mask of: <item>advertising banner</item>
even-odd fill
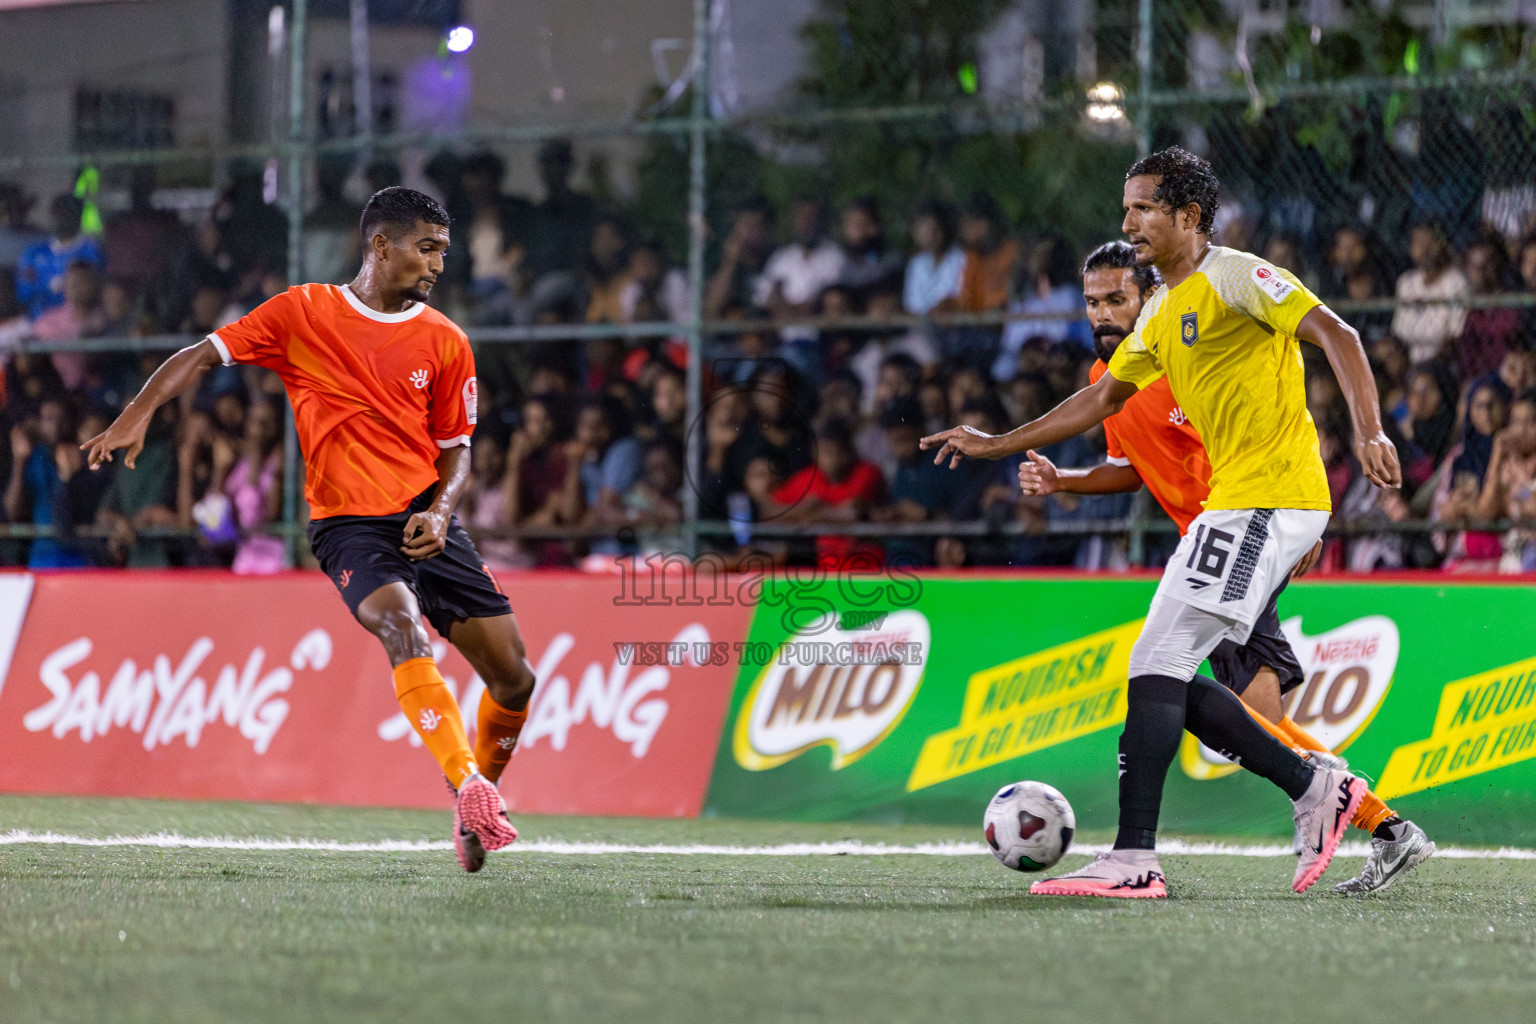
[[[1156,581],[1123,577],[777,579],[673,593],[637,578],[569,575],[512,576],[508,585],[539,681],[521,744],[502,787],[514,811],[661,816],[710,814],[809,819],[863,818],[974,823],[991,792],[1010,782],[1035,777],[1066,792],[1084,828],[1112,827],[1117,810],[1116,761],[1130,654]],[[195,573],[0,574],[0,791],[446,807],[440,775],[394,701],[390,670],[380,646],[352,620],[323,576],[299,573],[266,579]],[[1536,843],[1536,589],[1516,583],[1301,582],[1281,598],[1282,621],[1306,673],[1285,704],[1290,715],[1322,743],[1342,752],[1387,802],[1449,842]],[[1191,832],[1284,834],[1290,806],[1277,791],[1186,736],[1165,790],[1164,824]],[[475,707],[484,686],[458,654],[437,640],[442,671],[466,709]]]
[[[380,644],[353,620],[326,577],[305,572],[264,579],[200,573],[8,574],[0,581],[0,692],[0,791],[429,807],[448,807],[442,776],[395,703],[390,668]],[[508,589],[540,681],[521,742],[501,785],[511,807],[528,812],[686,816],[700,811],[730,686],[731,670],[707,657],[712,645],[742,636],[751,609],[744,606],[675,607],[617,603],[618,578],[563,576],[516,577]],[[455,650],[436,642],[442,672],[465,708],[470,733],[483,684]],[[635,657],[637,642],[676,641],[676,657]]]
[[[754,617],[717,757],[707,808],[709,813],[793,818],[976,821],[987,798],[1000,786],[1029,777],[1053,784],[1073,801],[1081,828],[1112,828],[1117,812],[1116,749],[1124,717],[1128,658],[1156,583],[1146,578],[923,579],[900,595],[871,593],[836,580],[770,585]],[[1285,699],[1288,714],[1322,743],[1342,752],[1392,806],[1451,842],[1536,842],[1536,588],[1516,585],[1425,583],[1298,583],[1281,597],[1282,624],[1304,668],[1305,680]],[[1164,824],[1187,832],[1283,834],[1289,829],[1290,803],[1270,784],[1249,775],[1187,735],[1165,791]]]

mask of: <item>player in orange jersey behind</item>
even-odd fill
[[[373,195],[362,214],[363,266],[349,286],[310,284],[293,287],[167,360],[109,428],[83,445],[93,470],[125,448],[124,467],[133,469],[155,408],[192,387],[214,365],[242,363],[264,366],[281,376],[291,403],[305,464],[311,547],[357,620],[381,641],[392,664],[397,702],[440,766],[455,794],[453,839],[460,864],[470,873],[482,867],[486,851],[508,846],[517,836],[495,784],[515,747],[535,682],[510,605],[453,513],[468,478],[477,404],[474,358],[463,331],[426,303],[449,245],[449,216],[433,198],[411,189],[392,186]],[[462,653],[487,686],[477,712],[478,738],[471,748],[456,699],[438,671],[422,615]]]
[[[1200,437],[1178,407],[1166,377],[1137,392],[1118,413],[1105,419],[1107,461],[1088,469],[1061,469],[1032,450],[1018,472],[1021,488],[1025,494],[1127,492],[1145,486],[1184,533],[1201,510],[1210,488],[1211,465]],[[1281,697],[1303,681],[1302,669],[1280,627],[1277,601],[1284,584],[1272,594],[1246,645],[1224,640],[1208,657],[1218,681],[1239,695],[1260,725],[1304,757],[1339,767],[1345,763],[1285,714]],[[1092,382],[1102,376],[1120,341],[1132,332],[1146,296],[1159,284],[1154,267],[1138,267],[1130,244],[1110,241],[1089,255],[1083,269],[1083,290],[1098,360],[1089,372]],[[1433,853],[1435,846],[1414,823],[1401,819],[1373,793],[1368,792],[1352,822],[1373,836],[1371,855],[1360,875],[1335,886],[1342,894],[1384,889]],[[1315,559],[1321,541],[1292,575],[1304,575]]]

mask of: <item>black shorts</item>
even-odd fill
[[[424,615],[444,638],[454,621],[511,614],[510,604],[455,515],[450,519],[444,551],[425,561],[413,561],[401,551],[405,525],[411,515],[430,507],[432,489],[415,498],[404,512],[385,516],[337,516],[311,522],[308,532],[311,547],[322,568],[336,586],[355,617],[363,600],[380,587],[399,580],[413,590]]]
[[[1217,681],[1240,696],[1261,668],[1268,666],[1278,674],[1282,695],[1303,682],[1303,671],[1291,646],[1281,630],[1277,604],[1278,598],[1287,585],[1288,580],[1272,593],[1246,644],[1239,645],[1230,640],[1222,640],[1207,658]]]

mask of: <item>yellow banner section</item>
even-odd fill
[[[1424,790],[1536,757],[1536,658],[1531,658],[1450,683],[1443,688],[1431,737],[1395,749],[1377,785],[1377,794],[1385,800]]]
[[[915,791],[1115,725],[1124,720],[1129,653],[1144,620],[1140,619],[978,672],[968,680],[959,727],[927,737],[907,784],[906,791]]]

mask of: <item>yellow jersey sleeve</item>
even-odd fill
[[[1162,291],[1160,287],[1144,304],[1131,334],[1119,344],[1108,365],[1107,372],[1119,380],[1134,384],[1139,390],[1147,387],[1165,374],[1165,368],[1144,341],[1144,332],[1156,308],[1161,305]]]
[[[1106,371],[1118,380],[1132,383],[1139,389],[1144,389],[1166,373],[1155,356],[1144,344],[1139,333],[1131,333],[1117,348]]]
[[[1266,325],[1277,332],[1294,338],[1300,321],[1322,302],[1288,270],[1270,264],[1254,255],[1225,249],[1205,274],[1215,291],[1228,307]]]

